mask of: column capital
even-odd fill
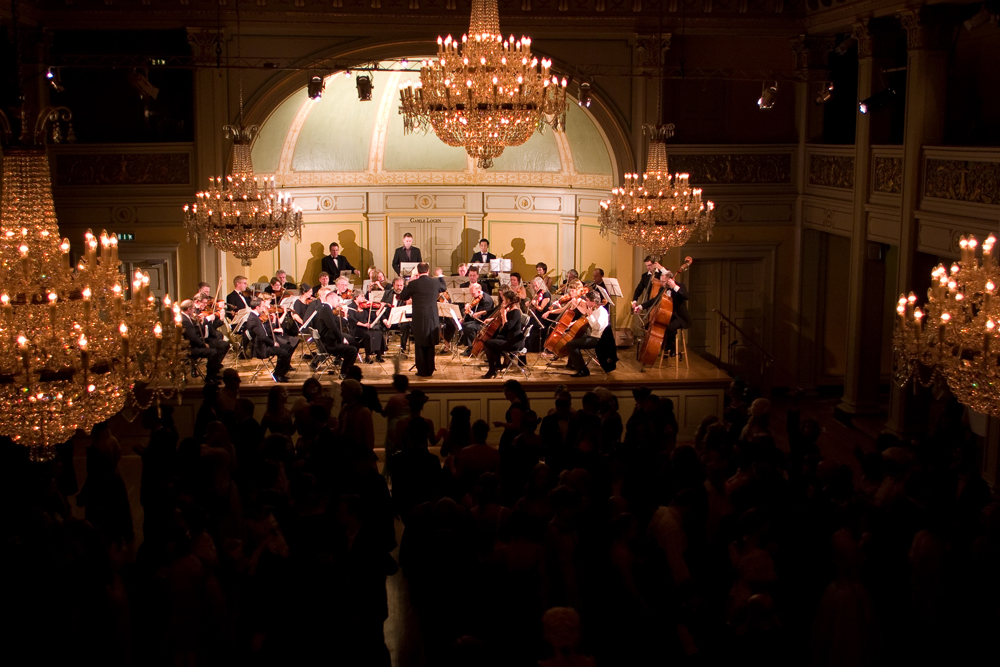
[[[800,70],[828,70],[828,55],[835,49],[834,35],[819,35],[799,35],[790,39],[795,61],[795,69]]]
[[[662,63],[667,51],[670,49],[672,33],[662,33],[662,42],[659,34],[643,34],[639,35],[636,41],[636,52],[638,59],[638,65],[641,69],[656,70]],[[659,59],[657,56],[657,43],[660,42]]]
[[[903,10],[897,14],[900,24],[907,34],[907,50],[944,50],[949,49],[954,39],[953,34],[954,23],[953,16],[949,6],[929,6],[925,5],[916,8]]]
[[[858,45],[858,58],[881,58],[891,56],[894,44],[894,38],[898,30],[896,23],[891,18],[881,17],[879,18],[862,18],[851,24],[852,28],[851,36],[855,39]]]
[[[192,51],[192,55],[200,61],[211,62],[222,56],[222,44],[225,40],[225,28],[219,28],[187,27],[187,40]]]

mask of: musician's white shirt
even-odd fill
[[[594,309],[587,319],[590,329],[589,336],[600,338],[606,328],[610,322],[610,317],[607,309],[600,307]]]

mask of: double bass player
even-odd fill
[[[688,294],[685,284],[676,282],[672,273],[661,267],[654,270],[652,281],[660,282],[661,288],[658,294],[641,304],[636,304],[633,308],[633,312],[638,314],[644,311],[650,311],[661,299],[666,298],[672,301],[673,307],[673,313],[669,322],[666,327],[665,351],[671,356],[675,355],[676,332],[680,329],[686,329],[691,327],[691,321],[687,306]]]

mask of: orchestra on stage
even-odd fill
[[[218,382],[225,358],[231,352],[239,359],[268,361],[274,382],[289,382],[294,352],[304,340],[302,357],[311,373],[328,372],[343,377],[355,363],[385,363],[391,339],[399,337],[395,355],[404,358],[413,353],[413,369],[420,378],[433,376],[436,356],[450,363],[468,363],[468,358],[481,359],[487,369],[482,379],[492,379],[511,366],[527,373],[527,353],[533,353],[548,373],[564,360],[573,377],[589,377],[592,363],[608,374],[614,370],[618,361],[612,316],[613,296],[623,296],[617,282],[595,267],[586,283],[575,269],[568,270],[555,287],[546,263],[537,263],[535,276],[523,277],[489,251],[489,239],[481,239],[469,262],[460,264],[452,277],[426,263],[409,233],[393,254],[391,279],[377,267],[370,267],[361,286],[352,285],[351,278],[362,274],[341,254],[338,242],[331,243],[316,286],[288,281],[286,272],[279,269],[266,285],[251,287],[247,276],[235,276],[232,291],[220,300],[221,280],[213,297],[211,284],[199,283],[197,294],[179,304],[185,339],[190,343],[193,368],[206,359],[205,382]],[[677,279],[691,265],[691,257],[675,272],[668,271],[650,255],[628,306],[629,319],[640,328],[636,357],[642,368],[674,352],[677,331],[691,327],[686,286]]]

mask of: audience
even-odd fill
[[[680,439],[672,401],[643,388],[624,426],[616,396],[602,389],[576,397],[561,387],[550,415],[533,410],[519,382],[505,383],[506,415],[493,432],[464,405],[453,406],[447,430],[422,414],[429,398],[397,375],[381,416],[379,398],[354,375],[329,394],[318,380],[309,379],[291,410],[284,387],[273,387],[262,412],[240,392],[239,377],[224,376],[225,387],[206,386],[190,432],[180,432],[168,405],[142,413],[147,436],[127,461],[109,423],[95,426],[85,453],[86,476],[77,495],[68,460],[29,464],[25,448],[0,441],[0,500],[11,664],[298,664],[391,665],[383,625],[394,608],[396,664],[579,667],[652,664],[713,665],[757,662],[770,665],[968,664],[991,650],[1000,596],[1000,508],[978,473],[976,441],[962,427],[961,408],[950,405],[932,433],[913,443],[882,436],[852,462],[823,456],[844,447],[792,403],[754,398],[753,389],[734,381],[723,413],[703,419],[692,444]],[[383,457],[392,485],[378,470],[375,424],[388,426]],[[129,472],[141,464],[136,506],[130,503]]]

